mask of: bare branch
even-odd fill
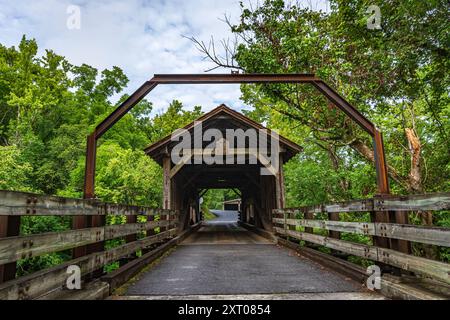
[[[235,60],[237,43],[237,39],[231,46],[229,39],[223,39],[219,42],[224,52],[224,56],[217,52],[216,48],[216,44],[213,35],[207,44],[203,41],[201,41],[192,36],[191,37],[183,36],[185,38],[193,42],[197,49],[204,55],[203,59],[211,61],[215,66],[204,71],[208,72],[223,67],[223,68],[243,70],[243,68],[238,65]]]

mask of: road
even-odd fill
[[[217,218],[205,223],[200,230],[187,238],[169,255],[148,271],[140,274],[137,281],[128,286],[124,299],[204,299],[208,298],[225,299],[244,299],[248,298],[265,299],[377,299],[381,297],[363,290],[361,285],[298,255],[293,251],[283,247],[277,246],[265,239],[236,225],[237,212],[215,211]]]

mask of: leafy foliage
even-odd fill
[[[121,92],[128,83],[128,78],[119,67],[100,71],[88,65],[74,66],[63,57],[47,49],[42,57],[37,56],[38,46],[35,40],[29,40],[24,36],[17,48],[0,47],[0,189],[41,193],[81,198],[83,194],[86,137],[100,121],[116,108],[118,104],[128,96],[124,94],[115,105],[110,99]],[[152,117],[152,104],[144,99],[99,140],[97,154],[96,196],[104,201],[160,207],[162,199],[162,175],[160,167],[142,152],[145,146],[200,116],[202,112],[198,105],[193,111],[185,111],[181,103],[175,100],[165,112]],[[22,217],[21,234],[28,234],[70,229],[71,224],[70,218],[48,217]],[[70,251],[19,260],[19,275],[34,271],[59,263],[70,257]],[[107,221],[111,224],[123,223],[124,217],[117,217],[117,221]],[[112,245],[121,244],[113,241]]]

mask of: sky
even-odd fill
[[[0,0],[0,43],[7,46],[17,46],[23,34],[30,38],[36,38],[41,55],[45,49],[51,49],[67,58],[69,62],[75,65],[88,64],[100,70],[117,66],[124,70],[130,81],[123,93],[131,94],[144,82],[159,73],[202,73],[215,65],[207,61],[186,36],[208,41],[213,35],[216,40],[234,38],[226,24],[222,20],[225,14],[235,21],[239,20],[240,10],[239,0],[62,0]],[[201,105],[204,111],[209,111],[223,102],[238,111],[245,107],[239,99],[240,95],[239,85],[165,85],[156,87],[147,97],[154,105],[154,112],[162,112],[174,98],[181,101],[187,109],[191,109],[196,105]],[[73,5],[78,6],[80,15],[79,28],[70,28],[66,25],[74,19]],[[228,73],[231,71],[222,69],[215,72]]]

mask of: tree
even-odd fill
[[[153,118],[151,126],[152,130],[150,134],[150,138],[152,142],[155,142],[166,136],[170,134],[174,131],[185,126],[196,119],[200,117],[203,113],[200,106],[195,106],[192,111],[183,110],[183,106],[181,102],[175,99],[169,106],[166,112],[157,115]]]
[[[381,31],[366,28],[368,1],[331,1],[330,13],[319,12],[297,6],[292,2],[277,0],[266,0],[259,7],[248,6],[241,2],[242,13],[238,24],[234,25],[228,21],[231,30],[240,40],[233,57],[245,73],[314,73],[332,86],[378,125],[384,133],[387,146],[389,165],[389,174],[394,183],[393,188],[395,192],[421,192],[446,187],[449,171],[442,172],[442,167],[447,167],[449,153],[448,126],[448,63],[448,31],[445,27],[449,9],[448,3],[441,1],[410,1],[408,7],[397,1],[383,2],[380,6],[383,18]],[[312,88],[304,85],[268,84],[247,85],[242,85],[243,100],[254,107],[258,113],[279,123],[278,113],[298,126],[296,140],[315,144],[329,156],[331,165],[338,171],[344,165],[348,152],[341,151],[348,146],[361,158],[373,164],[374,158],[370,139],[357,126]],[[425,178],[423,170],[427,157],[435,158],[439,154],[438,166],[432,168],[429,162]],[[206,47],[200,47],[208,58],[211,54]],[[227,66],[226,62],[212,60],[217,64]],[[404,162],[405,156],[410,159],[409,165]]]
[[[23,190],[32,191],[28,177],[32,169],[31,165],[22,159],[20,151],[14,146],[8,146],[6,147],[0,146],[0,153],[2,156],[2,161],[0,161],[0,190]]]

